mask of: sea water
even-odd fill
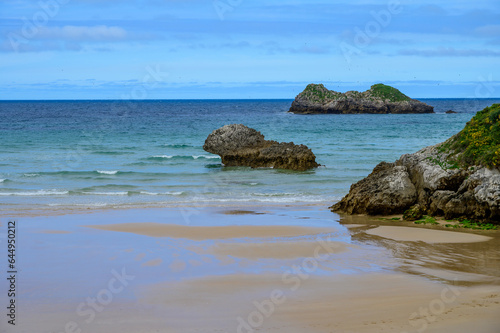
[[[173,207],[179,206],[305,204],[332,205],[348,192],[350,185],[368,175],[380,161],[396,161],[402,154],[412,153],[426,146],[439,143],[461,130],[477,111],[494,103],[500,103],[500,99],[421,99],[435,108],[436,114],[372,115],[298,115],[287,113],[292,100],[185,100],[179,101],[159,100],[135,101],[0,101],[0,207],[2,212],[19,213],[43,210],[56,210],[82,208]],[[265,168],[224,167],[219,157],[204,151],[202,147],[207,136],[222,125],[240,123],[260,131],[267,139],[307,145],[314,153],[321,167],[303,172]],[[449,108],[460,113],[444,114]]]

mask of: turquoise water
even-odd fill
[[[295,115],[286,113],[292,100],[154,101],[54,101],[0,102],[0,206],[3,212],[19,213],[42,210],[59,210],[63,208],[106,208],[183,206],[187,205],[280,204],[303,203],[307,204],[330,205],[347,193],[351,184],[368,175],[376,164],[382,161],[395,161],[401,154],[414,152],[428,145],[439,143],[459,131],[477,111],[500,100],[433,99],[423,101],[435,106],[436,114],[416,115]],[[238,167],[224,168],[219,157],[203,151],[202,146],[207,136],[215,129],[230,123],[241,123],[259,130],[269,139],[306,144],[312,149],[322,167],[305,172]],[[443,114],[449,108],[461,113],[455,114]]]

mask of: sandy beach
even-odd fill
[[[8,0],[1,3],[0,146],[0,333],[500,333],[500,0],[470,1],[423,1],[192,0]]]
[[[180,209],[126,210],[81,214],[19,218],[20,266],[18,323],[14,330],[8,326],[7,332],[253,332],[497,332],[500,325],[500,233],[496,231],[470,233],[415,227],[409,223],[382,221],[361,216],[343,218],[314,206],[274,207],[265,208],[231,207],[204,208],[187,220]]]

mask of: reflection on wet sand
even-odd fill
[[[448,332],[461,333],[496,332],[500,324],[500,273],[499,264],[500,232],[481,233],[491,238],[474,237],[470,233],[442,232],[412,227],[402,222],[371,220],[364,217],[338,220],[330,212],[307,208],[300,210],[268,207],[244,211],[235,207],[225,213],[219,209],[208,209],[193,217],[188,226],[179,210],[147,211],[149,223],[144,221],[145,211],[100,214],[62,217],[24,219],[22,228],[24,256],[22,260],[24,267],[20,313],[31,320],[21,321],[20,332],[62,332],[68,322],[75,322],[82,331],[97,333],[174,332],[285,332],[290,333],[357,332]],[[77,312],[88,299],[98,299],[102,308],[90,322]],[[112,294],[112,302],[107,298],[110,281],[115,281],[117,272],[130,278],[125,289]],[[467,239],[473,243],[442,243],[446,240]],[[419,234],[420,241],[401,240]],[[59,230],[66,233],[48,233],[43,230]],[[397,234],[387,232],[398,227]]]
[[[369,231],[378,229],[374,223],[381,223],[365,217],[353,217],[340,221],[348,225],[352,222],[365,227],[349,228],[354,242],[367,245],[381,246],[389,250],[397,263],[396,270],[458,285],[471,285],[489,283],[500,284],[500,232],[495,231],[481,232],[480,237],[486,237],[484,241],[464,243],[447,243],[445,239],[439,243],[420,241],[396,240],[378,235],[374,235]],[[419,227],[409,229],[418,233],[422,231],[449,233],[450,241],[457,232],[423,229]],[[459,234],[477,236],[476,234],[464,233]],[[408,229],[404,227],[391,227]]]

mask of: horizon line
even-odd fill
[[[96,99],[91,98],[81,99],[82,98],[74,99],[55,99],[49,98],[51,99],[0,99],[0,102],[32,102],[55,101],[118,101],[129,102],[134,101],[138,102],[147,101],[244,101],[267,100],[274,100],[293,101],[295,98],[194,98],[160,99],[156,98],[146,99],[104,99],[100,98]],[[430,97],[416,97],[411,99],[458,99],[477,100],[500,99],[500,96],[496,97]]]

